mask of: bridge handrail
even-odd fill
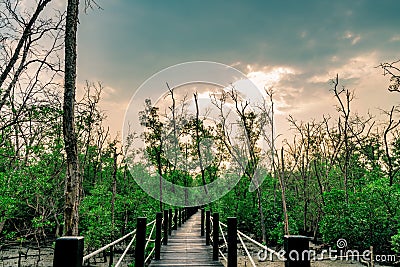
[[[117,262],[115,266],[116,267],[117,267],[121,264],[123,259],[131,246],[136,237],[136,234],[135,234],[130,242]]]
[[[116,264],[115,267],[119,267],[123,260],[126,254],[133,243],[136,237],[136,235],[135,234],[131,241],[126,248]],[[151,236],[152,236],[155,226],[156,219],[151,222],[146,224],[146,227],[153,225],[145,246],[145,251],[150,241],[154,242],[154,240],[151,240]],[[145,261],[146,262],[153,252],[155,248],[153,248],[153,249],[150,253]]]
[[[239,233],[237,235],[247,255],[247,256],[252,264],[253,267],[258,267],[255,264],[255,263],[246,246],[241,237]]]
[[[83,257],[83,262],[84,262],[90,258],[96,255],[110,247],[122,241],[128,237],[136,233],[137,229],[134,229],[133,231],[114,241],[104,246],[89,254]]]
[[[147,257],[146,256],[145,263],[150,259],[150,258],[154,252],[155,251],[155,247],[153,247],[153,248]],[[117,267],[116,265],[115,267]]]
[[[243,236],[244,237],[249,241],[263,249],[264,249],[271,253],[277,255],[275,256],[281,257],[281,255],[277,252],[253,239],[247,235],[242,232],[238,230],[237,231],[238,234]],[[227,227],[227,225],[221,222],[220,221],[220,225]],[[222,229],[221,230],[222,232]]]
[[[281,257],[281,255],[277,252],[260,243],[255,240],[251,238],[245,234],[238,230],[237,232],[248,240],[254,244],[259,246],[259,247],[264,249],[268,251],[273,254],[274,254],[279,257]]]
[[[147,248],[147,247],[149,243],[149,242],[153,242],[155,241],[151,239],[151,237],[153,233],[155,228],[155,224],[156,220],[153,220],[153,221],[147,224],[147,226],[153,225],[151,231],[147,240],[145,248]]]
[[[134,230],[120,238],[106,245],[87,255],[83,257],[83,259],[82,263],[103,251],[116,244],[117,244],[125,239],[130,236],[136,233],[137,229],[134,229]],[[135,234],[134,236],[122,255],[121,255],[120,259],[117,263],[116,267],[118,266],[119,262],[122,262],[122,260],[128,250],[132,244],[136,236]],[[147,247],[151,236],[154,230],[156,220],[154,220],[146,224],[147,227],[153,224],[153,228],[152,229],[148,240],[146,244],[146,249]]]
[[[227,241],[225,237],[225,235],[222,228],[222,224],[220,221],[219,227],[220,231],[222,234],[222,235],[224,242],[224,246],[223,244],[220,248],[224,247],[225,245],[227,248],[228,244]]]
[[[218,247],[218,251],[219,253],[226,262],[227,262],[227,259],[223,253],[221,249],[222,248],[225,246],[227,247],[228,246],[227,243],[225,236],[225,235],[221,226],[221,224],[223,223],[219,222],[219,230],[221,233],[224,241],[224,245]],[[211,226],[210,233],[210,239],[213,243],[213,231],[214,227],[212,227]],[[213,226],[213,218],[214,217],[210,216],[210,222],[212,226]]]
[[[136,239],[135,258],[136,264],[143,264],[149,261],[154,253],[156,261],[160,259],[160,254],[161,244],[167,245],[168,241],[168,235],[171,235],[172,227],[176,228],[182,224],[192,215],[194,210],[187,208],[180,209],[175,208],[175,216],[173,217],[171,213],[173,209],[164,209],[164,218],[162,212],[157,212],[156,219],[146,224],[147,217],[137,217],[137,228],[121,237],[86,255],[83,254],[84,250],[84,236],[66,236],[58,238],[56,241],[54,256],[53,261],[53,266],[58,266],[62,264],[70,266],[81,266],[88,263],[90,259],[102,252],[123,241],[129,237],[132,237],[129,243],[118,260],[115,266],[120,266],[124,258]],[[154,242],[155,245],[148,254],[146,251],[149,245],[149,244]],[[110,250],[110,261],[113,262],[113,249]],[[147,233],[148,227],[152,227],[148,235]],[[153,238],[154,232],[155,234],[155,238]]]
[[[206,214],[206,219],[204,223],[207,224],[208,215],[209,217],[209,225],[213,227],[206,226],[206,236],[209,236],[210,241],[212,241],[214,251],[215,255],[221,255],[224,261],[228,262],[228,260],[236,257],[229,254],[229,248],[228,251],[228,257],[225,256],[222,250],[225,247],[229,247],[228,243],[223,227],[228,229],[228,236],[230,231],[228,225],[220,221],[219,222],[219,217],[218,213],[214,213],[217,217],[216,221],[218,222],[219,226],[216,230],[221,233],[224,244],[220,245],[214,245],[214,237],[218,238],[215,242],[219,243],[219,236],[218,233],[214,236],[214,219],[208,210]],[[236,235],[245,251],[247,256],[253,267],[256,267],[256,263],[251,255],[247,246],[245,240],[257,246],[265,251],[268,251],[271,255],[275,255],[281,259],[282,255],[270,248],[264,245],[250,237],[241,231],[237,230],[235,225],[235,230],[233,230],[232,234],[236,232]]]

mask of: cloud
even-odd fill
[[[400,34],[396,34],[398,35],[393,35],[390,40],[392,42],[399,42],[400,40]]]
[[[248,74],[247,72],[246,76],[262,90],[269,87],[277,85],[285,76],[290,75],[296,74],[298,72],[294,68],[282,66],[277,66],[273,67],[265,66],[258,70],[255,66],[247,65]]]
[[[267,66],[247,65],[247,72],[246,76],[256,85],[266,98],[265,89],[272,89],[274,93],[275,105],[277,114],[282,114],[286,111],[292,108],[291,104],[296,97],[301,93],[302,89],[303,88],[299,87],[283,86],[284,81],[289,81],[293,76],[301,74],[301,72],[293,67],[285,66]]]
[[[342,37],[344,39],[350,40],[352,45],[354,45],[358,43],[361,39],[361,38],[360,34],[354,34],[354,33],[350,31],[346,31]]]
[[[284,115],[293,112],[299,116],[309,110],[308,114],[326,112],[326,106],[333,106],[334,102],[329,91],[331,87],[327,82],[338,74],[341,81],[346,80],[347,85],[360,87],[364,79],[371,84],[369,73],[379,70],[373,68],[380,62],[398,57],[398,43],[400,39],[397,29],[399,24],[398,3],[377,3],[373,1],[329,2],[313,1],[300,3],[295,1],[289,5],[283,5],[279,2],[263,1],[247,5],[235,0],[228,5],[214,1],[181,3],[176,1],[155,5],[148,1],[103,1],[102,6],[104,11],[81,16],[79,47],[79,79],[95,81],[99,79],[118,91],[109,93],[115,102],[124,101],[149,77],[157,71],[175,64],[195,60],[208,60],[230,64],[244,73],[263,90],[265,85],[275,87],[276,106]],[[244,13],[253,15],[244,19],[223,20],[220,14],[229,14],[233,18],[242,18]],[[377,51],[376,55],[371,51]]]
[[[378,62],[376,52],[356,56],[350,59],[340,66],[332,68],[328,68],[326,72],[322,74],[314,75],[306,81],[309,83],[325,83],[334,78],[338,74],[341,79],[349,80],[354,79],[358,80],[369,75],[374,69]]]

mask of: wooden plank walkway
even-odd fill
[[[205,246],[205,237],[202,237],[200,232],[201,224],[200,212],[197,212],[177,230],[173,231],[172,235],[168,237],[168,246],[161,246],[161,259],[158,261],[152,260],[149,266],[152,267],[162,267],[201,266],[216,266],[223,267],[221,261],[212,261],[212,246]]]

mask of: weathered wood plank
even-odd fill
[[[200,213],[196,213],[180,228],[172,233],[168,240],[168,245],[161,248],[161,259],[158,261],[152,260],[150,267],[172,267],[191,266],[195,267],[204,266],[216,266],[221,267],[223,266],[221,262],[212,260],[212,246],[205,246],[205,238],[200,236],[201,227],[200,220]]]

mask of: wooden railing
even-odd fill
[[[289,266],[310,267],[310,260],[306,259],[294,260],[281,254],[253,239],[241,231],[237,230],[237,217],[227,217],[227,224],[220,222],[220,218],[218,213],[214,213],[211,217],[211,211],[202,209],[201,212],[201,236],[205,235],[206,245],[212,245],[213,251],[213,260],[218,261],[220,255],[225,262],[227,262],[227,267],[237,267],[237,254],[238,244],[240,243],[248,259],[253,267],[257,267],[256,263],[248,248],[248,244],[250,243],[266,253],[272,255],[271,259],[272,261],[274,256],[285,261],[285,266]],[[309,251],[308,237],[302,236],[284,236],[284,246],[286,252],[293,252],[298,255],[302,255],[304,251]],[[222,248],[227,248],[227,255],[224,254]],[[221,236],[223,240],[223,244],[219,245]]]
[[[141,217],[137,218],[137,228],[116,240],[94,251],[85,256],[83,255],[84,249],[84,236],[65,236],[57,239],[56,242],[53,263],[53,267],[82,267],[84,264],[89,263],[90,259],[114,246],[130,237],[131,239],[127,246],[115,265],[115,267],[121,266],[123,260],[136,240],[134,252],[135,266],[144,267],[145,263],[149,261],[153,255],[156,260],[160,259],[161,244],[168,245],[168,236],[172,235],[172,230],[176,230],[192,215],[198,210],[195,208],[176,208],[173,215],[173,210],[171,209],[156,213],[156,219],[148,223],[146,217]],[[146,256],[146,249],[151,242],[155,243],[153,248]],[[147,229],[151,228],[150,234],[146,237]],[[155,238],[152,237],[155,232]],[[111,261],[110,266],[114,263]]]

